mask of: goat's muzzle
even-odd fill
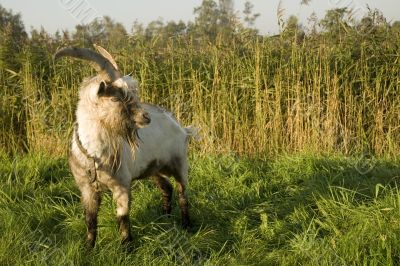
[[[151,120],[149,113],[143,110],[136,112],[136,114],[134,116],[135,123],[138,128],[142,128],[150,124]]]

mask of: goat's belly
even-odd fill
[[[163,167],[165,159],[161,157],[156,154],[152,153],[147,150],[144,150],[139,148],[135,152],[135,154],[131,155],[131,160],[128,165],[129,171],[132,179],[139,179],[146,178],[155,174]]]
[[[129,158],[129,162],[126,160],[128,170],[129,168],[130,177],[133,179],[142,179],[151,176],[169,169],[169,165],[171,165],[171,161],[175,159],[181,154],[183,155],[182,151],[177,152],[176,147],[165,145],[169,143],[159,143],[157,151],[148,146],[144,146],[139,145],[134,154],[130,154],[126,157]]]

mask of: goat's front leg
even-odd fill
[[[87,246],[92,249],[95,245],[97,234],[97,217],[101,200],[100,193],[96,191],[89,185],[81,188],[82,197],[82,201],[84,209],[85,214],[85,218],[87,229]]]
[[[130,195],[130,185],[123,186],[125,185],[116,185],[111,188],[112,194],[117,206],[117,220],[122,241],[123,244],[130,242],[132,239],[130,227],[129,213],[131,196]]]

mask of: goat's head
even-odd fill
[[[114,59],[104,48],[95,45],[97,52],[90,49],[70,47],[61,49],[56,52],[54,56],[55,60],[65,56],[73,57],[89,61],[94,68],[98,71],[99,75],[85,82],[81,88],[80,93],[80,105],[91,113],[95,115],[96,119],[107,129],[123,136],[128,136],[137,129],[145,126],[150,123],[150,118],[148,113],[140,106],[138,92],[137,82],[129,76],[122,76]]]

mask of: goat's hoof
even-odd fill
[[[91,240],[87,240],[86,243],[86,247],[88,250],[92,250],[95,246],[95,241]]]
[[[163,207],[163,211],[164,215],[167,215],[165,216],[170,217],[172,212],[172,207],[169,205],[164,205]]]
[[[89,249],[93,249],[95,247],[96,237],[96,233],[89,232],[87,235],[86,240],[86,247]]]
[[[123,246],[124,245],[127,245],[131,243],[133,239],[132,238],[131,234],[129,234],[129,235],[123,238],[121,242]]]
[[[127,238],[123,239],[121,243],[124,250],[129,253],[133,252],[134,250],[133,240],[131,236],[130,236]]]
[[[182,228],[186,230],[189,230],[192,226],[190,221],[188,220],[184,220],[182,223]]]

